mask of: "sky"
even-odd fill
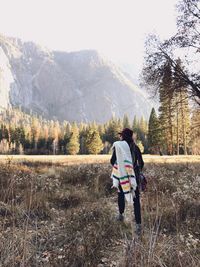
[[[142,67],[144,52],[144,42],[148,33],[158,33],[163,39],[171,36],[176,30],[176,11],[175,6],[178,0],[0,0],[0,33],[6,35],[20,38],[25,41],[33,41],[54,50],[70,51],[74,51],[86,49],[93,49],[97,50],[111,60],[121,63],[131,65],[139,71]]]

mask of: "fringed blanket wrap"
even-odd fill
[[[135,195],[134,191],[136,190],[137,185],[134,172],[131,153],[130,148],[126,141],[117,141],[113,143],[113,148],[115,148],[116,155],[117,161],[113,167],[111,177],[113,181],[113,187],[114,187],[118,188],[120,183],[121,186],[126,199],[128,203],[133,203],[133,199]]]

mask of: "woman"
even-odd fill
[[[141,210],[140,203],[139,182],[139,178],[140,172],[142,169],[144,165],[144,161],[143,161],[141,152],[138,146],[134,143],[133,138],[133,131],[128,128],[124,128],[123,131],[119,133],[120,137],[120,141],[125,141],[128,145],[130,149],[132,160],[134,170],[136,178],[137,185],[135,191],[135,196],[133,199],[134,212],[136,224],[136,233],[139,234],[141,233]],[[125,203],[125,196],[124,192],[120,183],[118,183],[118,202],[119,214],[117,218],[118,220],[123,221],[124,217]],[[110,161],[113,167],[115,165],[118,160],[116,151],[116,147],[115,142],[113,146],[113,153]],[[113,187],[117,187],[115,184],[115,179],[113,179]]]

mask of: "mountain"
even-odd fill
[[[112,116],[121,117],[126,113],[132,120],[135,114],[139,117],[143,116],[147,119],[151,110],[151,105],[144,92],[141,91],[121,69],[102,56],[96,51],[92,50],[88,50],[66,53],[68,52],[51,51],[32,42],[23,42],[19,39],[0,35],[0,108],[6,108],[9,106],[20,107],[25,110],[30,110],[49,119],[53,119],[83,122],[95,121],[102,123],[110,119]]]

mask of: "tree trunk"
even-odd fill
[[[179,155],[179,116],[178,103],[177,106],[177,155]]]
[[[183,96],[181,92],[181,110],[182,122],[183,138],[184,154],[185,155],[187,155],[187,149],[186,134],[186,125],[185,125],[186,123],[185,118],[186,120],[184,112],[186,111],[184,109]]]

